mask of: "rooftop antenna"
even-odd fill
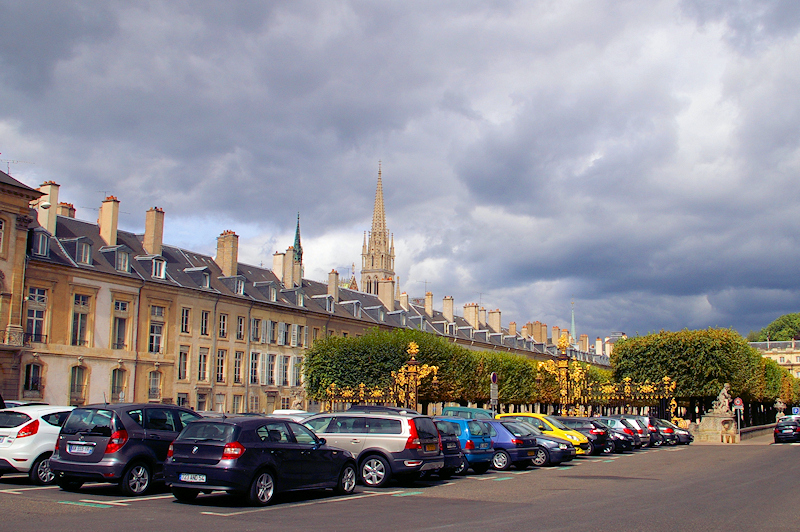
[[[5,162],[7,166],[7,172],[6,172],[9,176],[11,175],[10,168],[10,164],[24,163],[25,164],[35,164],[35,163],[27,161],[19,160],[14,160],[2,159],[0,162]]]

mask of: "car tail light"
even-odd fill
[[[170,443],[167,454],[167,458],[169,458],[173,457],[174,453],[174,443]]]
[[[522,439],[515,438],[511,440],[512,443],[516,445],[521,446],[525,443],[524,442]]]
[[[670,434],[674,433],[674,429],[668,427],[665,429],[665,433]]]
[[[111,436],[105,450],[105,454],[108,454],[116,452],[125,445],[128,440],[128,435],[127,431],[123,430],[118,430],[111,434]]]
[[[233,442],[225,444],[222,455],[221,459],[223,460],[236,459],[244,453],[245,449],[243,445],[238,442]]]
[[[463,447],[467,450],[474,450],[475,448],[475,444],[473,440],[469,439],[468,439],[465,444],[465,447]]]
[[[440,434],[437,430],[438,442],[439,447],[437,448],[441,451],[443,448],[442,444],[441,433]]]
[[[626,434],[633,435],[634,435],[634,433],[632,429],[628,428],[624,428],[623,430]]]
[[[656,429],[652,424],[648,424],[648,430],[651,432],[656,432]]]
[[[409,419],[409,430],[410,434],[405,445],[405,449],[421,449],[422,447],[418,435],[415,423],[413,419]]]
[[[644,434],[644,430],[640,428],[638,428],[637,431],[638,434],[642,435]]]
[[[796,432],[800,432],[800,425],[799,427],[795,427],[794,431]]]
[[[600,435],[604,434],[606,432],[603,430],[598,428],[594,428],[590,430],[590,432],[591,434]]]
[[[35,419],[30,423],[24,426],[18,433],[16,437],[21,438],[30,436],[34,435],[38,432],[39,424],[39,420]]]

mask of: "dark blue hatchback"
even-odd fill
[[[507,421],[495,420],[481,420],[489,426],[494,449],[494,454],[492,460],[492,468],[499,470],[507,470],[512,464],[519,469],[524,469],[532,464],[532,459],[537,455],[537,444],[536,435],[530,426]]]
[[[356,483],[356,465],[352,453],[327,446],[324,438],[319,438],[309,429],[288,419],[254,417],[204,418],[187,425],[170,447],[165,467],[165,479],[177,499],[184,502],[192,501],[200,492],[225,491],[244,496],[252,505],[269,505],[277,492],[306,489],[332,488],[343,494],[352,493]]]

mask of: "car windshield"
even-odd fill
[[[32,419],[26,414],[20,412],[8,411],[0,411],[0,428],[11,428],[19,426]]]
[[[178,440],[211,441],[227,442],[231,441],[231,437],[237,427],[226,423],[211,423],[195,422],[186,426],[177,438]]]
[[[65,434],[74,434],[79,432],[85,434],[98,434],[104,436],[111,436],[114,414],[111,410],[79,408],[72,411],[65,424],[62,430]]]
[[[544,416],[545,421],[546,420],[552,425],[559,429],[564,430],[570,430],[567,426],[555,419],[549,416]]]

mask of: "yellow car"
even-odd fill
[[[576,449],[576,454],[581,455],[587,454],[589,447],[589,442],[587,437],[580,433],[569,428],[557,420],[549,416],[543,414],[529,413],[511,413],[509,414],[498,414],[495,418],[502,419],[513,419],[516,421],[526,422],[537,428],[545,434],[550,436],[554,436],[569,441]]]

